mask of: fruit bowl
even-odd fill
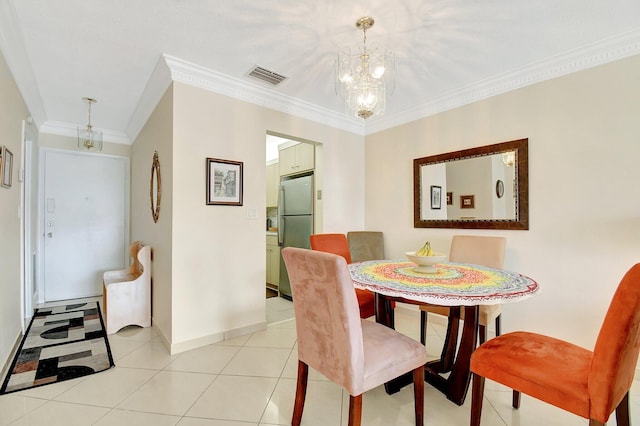
[[[417,256],[415,251],[410,251],[405,253],[408,259],[412,262],[418,265],[414,270],[420,273],[436,273],[437,271],[434,264],[445,262],[447,258],[446,254],[442,253],[435,252],[433,256]]]

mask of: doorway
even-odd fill
[[[45,302],[96,296],[102,294],[102,273],[106,270],[123,269],[127,261],[127,247],[129,236],[129,158],[122,157],[44,149],[41,158],[41,189],[42,263],[42,288]]]

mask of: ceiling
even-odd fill
[[[127,143],[134,138],[141,125],[133,126],[154,70],[165,54],[223,77],[225,84],[258,91],[266,104],[270,97],[304,107],[307,117],[324,122],[331,117],[336,126],[365,134],[540,81],[640,53],[640,2],[636,0],[430,0],[350,0],[109,0],[0,0],[0,48],[38,125],[52,131],[87,123],[87,109],[82,97],[95,97],[99,102],[92,107],[92,125],[106,131],[105,140]],[[344,116],[343,102],[334,94],[333,67],[336,53],[341,47],[362,45],[362,33],[354,27],[356,19],[370,14],[377,21],[367,35],[367,44],[385,46],[396,55],[396,90],[388,99],[386,115],[363,123]],[[289,78],[274,89],[245,76],[256,64]]]

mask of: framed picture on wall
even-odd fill
[[[206,185],[206,205],[224,205],[241,206],[243,203],[243,163],[239,162],[212,158],[206,158],[206,174],[207,178]]]
[[[430,186],[431,196],[431,209],[440,209],[441,207],[441,186],[432,186],[434,185]]]
[[[12,176],[13,156],[12,152],[5,146],[2,146],[1,150],[0,159],[0,164],[1,186],[9,189],[12,185]]]
[[[453,205],[453,193],[451,192],[447,192],[446,195],[446,204],[449,205]]]
[[[460,196],[460,208],[463,209],[471,209],[475,208],[474,205],[474,195],[464,195]]]

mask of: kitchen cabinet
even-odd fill
[[[315,146],[307,143],[298,143],[298,144],[279,150],[279,166],[280,176],[283,176],[313,170],[315,162]]]
[[[267,186],[266,197],[266,207],[276,207],[278,201],[279,175],[279,163],[274,163],[266,167],[266,181]]]
[[[266,280],[267,286],[274,289],[278,290],[279,278],[280,256],[280,248],[278,244],[278,239],[276,235],[267,235],[266,240]]]

